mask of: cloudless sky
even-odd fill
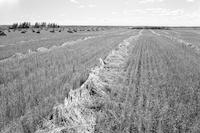
[[[149,25],[184,26],[200,26],[200,0],[0,0],[0,24],[11,24],[15,22],[29,21],[29,22],[33,23],[37,21],[40,22],[46,21],[47,22],[55,22],[59,24],[68,25],[137,25]]]

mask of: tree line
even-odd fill
[[[157,30],[155,29],[162,30],[170,30],[170,27],[158,26],[137,26],[129,28],[132,29],[152,29]]]
[[[35,22],[34,26],[33,24],[32,26],[30,22],[23,22],[21,23],[13,23],[10,27],[9,25],[9,29],[21,29],[36,28],[59,28],[60,26],[58,24],[54,23],[48,23],[48,24],[45,22],[38,23],[40,22]]]

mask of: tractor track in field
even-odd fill
[[[174,69],[170,67],[172,62],[170,60],[167,56],[166,53],[163,53],[163,49],[161,49],[157,42],[148,38],[149,40],[145,40],[141,39],[137,41],[136,45],[133,49],[134,52],[132,54],[129,58],[133,57],[129,64],[131,69],[128,69],[127,77],[131,79],[129,83],[129,90],[127,90],[127,94],[123,116],[124,120],[121,126],[120,131],[123,132],[128,132],[132,133],[137,132],[150,132],[150,130],[154,130],[156,132],[160,130],[158,129],[150,129],[155,127],[159,127],[159,123],[158,125],[149,125],[151,124],[147,122],[150,118],[150,108],[153,108],[153,103],[156,102],[152,100],[156,97],[152,94],[155,93],[156,89],[154,89],[159,82],[163,80],[164,76],[166,79],[167,77],[161,72],[168,68]],[[159,122],[155,116],[155,120]],[[158,61],[162,61],[161,63]]]
[[[132,69],[127,70],[130,71],[127,76],[132,80],[129,84],[129,88],[127,91],[125,106],[123,115],[124,119],[124,120],[121,127],[121,132],[145,132],[146,128],[145,124],[145,120],[147,111],[148,103],[149,100],[147,94],[150,89],[148,88],[153,82],[155,83],[154,79],[152,78],[157,77],[158,77],[157,71],[155,67],[153,53],[153,51],[149,50],[151,46],[151,43],[150,45],[145,42],[139,42],[143,39],[139,39],[141,40],[135,44],[137,45],[133,48],[137,51],[132,50],[135,52],[132,54],[136,56],[132,56],[130,58],[132,57],[132,61],[129,63],[132,68]],[[139,125],[135,123],[140,123]],[[137,111],[140,110],[139,112]]]
[[[135,84],[136,88],[136,93],[139,89],[141,77],[141,71],[142,57],[143,52],[142,54],[143,51],[142,50],[142,48],[141,48],[139,56],[139,60],[137,64],[139,64],[137,66],[136,79],[136,86]]]
[[[121,123],[119,133],[128,132],[132,133],[137,132],[160,132],[161,128],[161,120],[158,114],[161,112],[155,112],[152,110],[161,110],[165,112],[168,108],[165,100],[163,98],[160,102],[157,98],[161,96],[156,94],[159,92],[164,95],[170,95],[157,89],[161,86],[165,87],[166,81],[170,83],[174,81],[170,78],[179,78],[172,75],[177,75],[179,74],[174,64],[178,61],[176,55],[174,48],[177,48],[173,44],[169,44],[165,42],[161,42],[157,39],[153,39],[149,37],[145,36],[145,38],[141,37],[136,43],[132,50],[132,52],[129,57],[126,73],[127,80],[126,84],[128,87],[126,90],[125,100],[123,105],[123,109],[121,115],[122,122]],[[161,101],[163,104],[159,105]]]

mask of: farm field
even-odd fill
[[[99,63],[99,58],[104,58],[110,50],[116,47],[119,43],[133,34],[137,34],[138,31],[130,31],[124,30],[108,30],[107,32],[97,33],[98,37],[89,39],[74,43],[73,45],[67,45],[60,48],[54,49],[52,51],[42,52],[38,52],[30,55],[24,58],[15,58],[11,60],[7,60],[0,63],[0,87],[1,92],[0,99],[1,104],[0,119],[0,127],[8,131],[12,130],[13,127],[19,129],[15,132],[34,132],[43,119],[44,118],[49,115],[54,105],[63,101],[70,89],[75,89],[79,87],[87,78],[91,67],[93,67]],[[82,34],[88,34],[87,32]],[[95,36],[95,33],[91,34]],[[20,49],[21,45],[18,46]]]
[[[178,43],[177,42],[182,44],[184,46],[182,47],[187,47],[189,49],[193,49],[191,50],[198,54],[199,52],[200,54],[200,43],[199,43],[200,41],[199,36],[200,38],[199,30],[195,29],[197,30],[188,29],[186,30],[182,29],[184,30],[176,30],[165,32],[167,31],[163,31],[159,32],[161,31],[156,32],[162,36],[164,36],[176,42],[174,43]]]
[[[41,30],[39,34],[38,35],[36,28],[34,33],[30,28],[26,33],[22,34],[21,31],[16,30],[15,32],[11,31],[12,32],[5,32],[7,35],[7,37],[1,37],[0,40],[0,60],[6,59],[16,54],[16,53],[27,54],[29,50],[30,51],[37,51],[38,48],[48,48],[55,46],[59,46],[65,43],[71,42],[74,41],[86,39],[90,37],[96,37],[100,35],[109,34],[110,34],[117,31],[116,30],[110,29],[106,29],[107,31],[102,30],[98,31],[78,31],[76,28],[76,32],[72,33],[69,33],[67,29],[60,31],[62,32],[56,31],[53,33],[49,32],[51,31],[51,29],[47,30]],[[119,29],[118,32],[123,31],[123,29]],[[74,31],[72,30],[71,30],[69,31]]]
[[[199,99],[199,83],[200,73],[199,60],[200,56],[191,49],[187,47],[184,47],[182,43],[176,42],[162,36],[153,34],[149,31],[144,31],[142,36],[139,38],[131,52],[128,63],[127,70],[127,80],[125,83],[128,87],[125,105],[123,111],[123,117],[120,129],[115,129],[121,132],[153,132],[162,133],[171,132],[169,133],[178,132],[200,132],[199,126],[200,122],[199,116],[200,116],[199,110],[200,108]],[[170,33],[171,31],[164,31]]]
[[[30,55],[24,58],[17,58],[0,63],[0,129],[6,133],[14,132],[19,133],[57,133],[71,132],[80,133],[84,132],[89,133],[188,133],[200,133],[200,64],[199,39],[200,35],[197,30],[149,30],[145,29],[141,30],[136,30],[124,28],[118,28],[95,32],[84,32],[71,34],[62,32],[53,34],[51,33],[41,33],[40,37],[35,34],[30,33],[24,34],[11,33],[5,38],[0,38],[0,56],[2,60],[16,53],[22,53],[31,49],[33,51],[40,47],[50,48],[54,45],[59,46],[63,43],[74,40],[76,41],[71,45],[66,45],[45,52],[41,51]],[[93,36],[88,39],[76,40]]]

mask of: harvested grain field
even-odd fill
[[[70,89],[75,89],[82,85],[87,78],[91,68],[99,64],[99,58],[104,59],[111,50],[113,49],[121,42],[125,39],[139,32],[135,30],[125,33],[126,29],[121,30],[109,30],[103,34],[96,36],[92,38],[88,38],[58,46],[50,50],[38,51],[26,54],[18,54],[18,56],[6,59],[0,62],[0,68],[1,100],[1,113],[0,118],[1,122],[1,129],[5,127],[5,131],[15,130],[19,130],[21,132],[26,129],[21,128],[24,122],[28,129],[32,132],[40,125],[42,120],[50,115],[52,111],[54,105],[63,101]],[[30,118],[34,118],[33,119],[29,121]]]
[[[0,133],[200,133],[200,0],[0,0]]]
[[[87,33],[87,38],[81,39],[62,45],[58,45],[53,48],[50,47],[42,48],[33,54],[25,55],[21,58],[17,57],[0,62],[0,76],[1,92],[0,99],[1,104],[0,127],[3,133],[17,132],[56,133],[151,133],[196,133],[200,132],[200,73],[200,55],[198,43],[198,30],[182,30],[178,29],[166,30],[161,30],[147,29],[137,30],[124,27],[110,30],[106,30],[101,33]]]

